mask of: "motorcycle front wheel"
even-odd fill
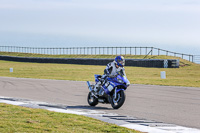
[[[91,92],[89,92],[87,100],[89,105],[92,106],[96,106],[98,103],[98,99],[93,96]]]
[[[112,109],[117,109],[121,107],[123,104],[125,100],[125,95],[124,91],[119,91],[117,94],[116,98],[114,97],[114,93],[111,97],[111,101],[110,99],[111,103],[111,106],[114,108]]]

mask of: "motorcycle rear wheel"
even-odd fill
[[[124,91],[119,91],[117,94],[116,100],[114,97],[114,93],[111,97],[111,101],[110,99],[111,102],[111,106],[114,108],[112,109],[118,109],[119,108],[124,104],[125,100],[125,95]]]
[[[89,92],[87,100],[89,105],[92,106],[96,106],[98,103],[98,99],[91,95],[93,94],[90,92]]]

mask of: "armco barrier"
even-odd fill
[[[22,62],[26,62],[43,63],[53,63],[70,64],[74,64],[91,65],[105,65],[110,62],[114,60],[112,59],[106,59],[88,58],[46,58],[28,57],[23,57],[5,56],[0,56],[0,60],[13,61]],[[166,68],[179,68],[179,60],[169,59],[126,59],[126,66],[146,67]]]

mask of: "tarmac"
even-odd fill
[[[200,88],[190,87],[165,86],[151,85],[147,85],[131,84],[125,92],[126,94],[126,100],[124,104],[120,109],[116,110],[112,109],[111,105],[107,104],[99,104],[95,107],[90,107],[87,102],[87,96],[89,91],[87,85],[85,81],[75,81],[57,80],[35,79],[18,78],[0,77],[0,100],[6,101],[13,101],[18,102],[22,101],[21,106],[29,101],[29,105],[25,106],[30,106],[31,101],[35,101],[31,105],[36,107],[39,106],[45,108],[53,108],[53,110],[58,109],[56,110],[62,109],[70,111],[77,111],[80,113],[88,112],[84,115],[91,117],[99,119],[127,127],[131,124],[136,124],[137,126],[154,127],[160,127],[164,128],[169,127],[172,129],[176,130],[178,129],[174,127],[178,127],[183,131],[183,128],[179,127],[184,127],[195,129],[200,133],[200,101]]]

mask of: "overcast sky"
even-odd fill
[[[0,35],[10,35],[21,34],[49,35],[51,36],[50,40],[55,37],[59,41],[59,37],[68,38],[70,37],[76,40],[82,38],[86,38],[86,40],[99,40],[98,44],[102,41],[103,42],[109,41],[114,43],[121,42],[120,44],[131,45],[138,44],[142,44],[150,46],[154,45],[166,48],[168,47],[166,45],[170,46],[193,47],[198,53],[200,46],[200,0],[0,0]],[[8,40],[0,41],[0,43],[8,41],[12,38],[7,37]],[[87,46],[86,42],[83,44]],[[53,43],[56,43],[55,39]]]

